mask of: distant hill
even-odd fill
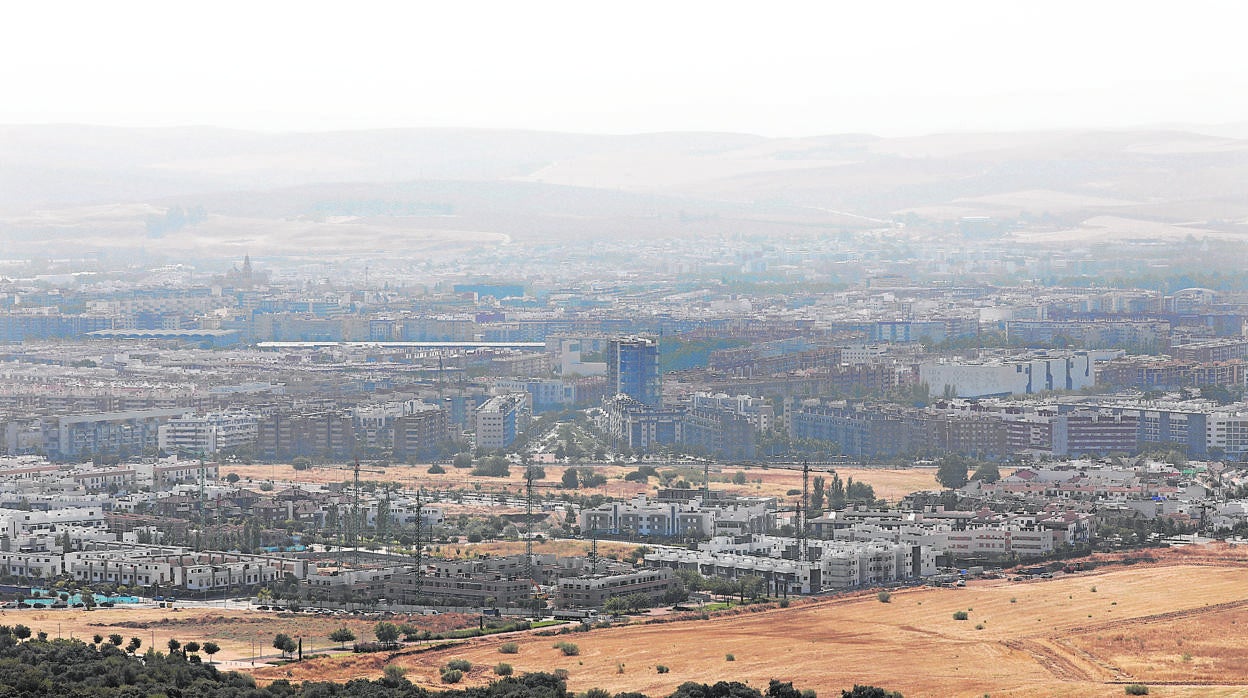
[[[776,139],[741,134],[667,133],[617,136],[490,130],[410,129],[319,133],[271,134],[207,128],[133,129],[68,126],[0,126],[0,237],[17,251],[71,244],[87,249],[133,245],[209,251],[220,245],[278,252],[309,235],[331,245],[338,232],[309,233],[309,227],[345,226],[382,245],[393,228],[455,236],[455,232],[534,239],[582,235],[700,235],[720,232],[817,234],[890,225],[892,221],[956,221],[966,216],[1042,219],[1057,229],[1083,230],[1085,220],[1132,221],[1133,234],[1185,233],[1241,235],[1248,221],[1248,127],[1232,125],[1217,128],[957,134],[888,139],[863,134]],[[149,221],[174,206],[202,209],[207,215],[180,229],[154,231]]]

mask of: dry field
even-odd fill
[[[165,651],[169,639],[176,639],[181,642],[213,640],[222,648],[214,657],[215,661],[248,660],[254,647],[256,654],[272,655],[278,652],[270,646],[276,633],[283,633],[304,639],[305,652],[334,645],[327,636],[340,627],[349,627],[361,641],[372,641],[376,620],[253,611],[241,609],[199,608],[161,609],[146,607],[142,608],[97,609],[89,612],[80,610],[34,611],[0,611],[0,624],[26,624],[35,632],[47,632],[50,637],[71,637],[90,641],[93,635],[121,634],[126,642],[133,636],[142,640],[141,654],[154,642],[158,650]],[[436,632],[476,626],[477,615],[442,614],[435,616],[403,616],[387,619],[396,623],[407,623]]]
[[[438,685],[438,668],[451,658],[465,658],[475,665],[464,681],[471,685],[489,681],[495,664],[504,660],[520,671],[567,669],[570,689],[581,691],[594,687],[664,696],[684,681],[742,680],[759,687],[776,677],[826,695],[856,682],[886,686],[909,696],[1122,696],[1125,683],[1150,683],[1152,696],[1248,696],[1248,561],[1235,552],[1219,555],[1169,555],[1160,564],[1110,568],[1034,582],[974,581],[964,589],[916,589],[895,592],[887,605],[871,593],[701,621],[633,626],[553,637],[482,638],[452,649],[396,656],[392,661],[407,668],[410,680],[431,687]],[[329,657],[297,666],[257,670],[260,678],[326,679],[338,680],[379,675],[388,657]],[[580,655],[567,658],[552,646],[557,639],[571,641],[580,647]],[[520,643],[518,655],[500,655],[497,647],[507,639]],[[953,620],[955,611],[968,611],[968,621]],[[659,664],[669,667],[671,673],[657,674]]]
[[[479,486],[486,492],[509,491],[519,495],[524,489],[523,468],[513,467],[509,478],[477,477],[469,475],[469,470],[447,467],[445,474],[429,475],[427,465],[399,465],[382,468],[364,466],[361,479],[396,482],[407,488],[420,488],[438,490]],[[787,491],[801,488],[801,471],[776,468],[738,468],[724,465],[719,471],[711,473],[712,488],[741,494],[775,496],[789,499]],[[839,468],[836,473],[844,480],[851,478],[872,485],[878,497],[894,501],[914,491],[938,488],[933,468]],[[350,466],[317,467],[297,472],[291,465],[246,465],[226,464],[221,467],[221,477],[231,473],[239,474],[243,485],[254,486],[262,482],[322,484],[343,482],[352,478]],[[646,483],[624,481],[625,474],[636,470],[636,466],[585,465],[609,479],[602,487],[576,490],[577,494],[600,494],[618,497],[631,497],[640,493],[655,493],[659,480],[652,478]],[[545,465],[544,485],[558,484],[566,467]],[[730,485],[731,476],[743,469],[748,482],[744,485]],[[686,468],[689,466],[655,465],[660,471]]]

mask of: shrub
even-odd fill
[[[509,462],[504,458],[496,456],[492,456],[481,461],[471,472],[472,476],[495,477],[509,477]]]
[[[1097,588],[1096,586],[1092,586],[1090,589],[1090,590],[1092,593],[1096,593],[1097,592]]]
[[[779,601],[779,608],[788,608],[790,605],[790,600],[786,598]]]
[[[882,603],[891,603],[891,593],[887,591],[881,591],[877,593],[877,600]]]
[[[499,676],[509,676],[513,674],[513,667],[509,663],[501,662],[495,666],[494,673]]]
[[[579,648],[576,644],[564,641],[555,643],[554,648],[559,649],[566,656],[575,656],[579,655]]]
[[[442,683],[452,684],[460,682],[463,677],[463,672],[459,670],[452,669],[442,672],[441,679]]]
[[[656,668],[657,673],[662,674],[666,674],[671,670],[665,665],[657,665]]]
[[[983,623],[977,623],[975,627],[976,630],[983,630],[985,627]]]
[[[506,642],[499,646],[498,651],[503,654],[517,654],[519,650],[518,644],[514,642]]]
[[[462,659],[452,659],[446,664],[446,669],[451,670],[456,670],[466,672],[471,670],[472,664],[468,660]]]
[[[731,653],[727,653],[724,660],[730,662],[735,661],[735,655]]]
[[[427,472],[432,475],[443,474],[446,472],[445,468],[440,465],[435,463],[430,466]]]
[[[391,664],[384,666],[383,675],[383,683],[392,686],[401,685],[406,674],[406,669],[398,665]]]
[[[963,621],[968,620],[969,614],[965,611],[958,611],[953,614],[953,620]]]
[[[1010,599],[1010,603],[1013,604],[1017,602],[1017,600],[1015,597],[1011,597]]]
[[[1128,695],[1149,695],[1149,689],[1146,685],[1138,684],[1130,684],[1125,687],[1125,693]]]

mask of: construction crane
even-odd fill
[[[533,536],[532,528],[533,524],[534,488],[549,487],[557,487],[552,483],[534,483],[534,467],[526,464],[525,475],[525,500],[526,504],[525,527],[525,544],[524,575],[529,581],[533,595],[532,602],[534,611],[536,612],[539,598],[536,592],[540,586],[535,578],[534,569]]]

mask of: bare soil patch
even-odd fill
[[[1248,620],[1243,567],[1237,552],[1214,549],[1209,557],[1176,551],[1160,553],[1159,563],[1107,568],[1035,582],[974,581],[964,589],[916,589],[895,591],[889,604],[880,603],[871,592],[755,613],[746,612],[708,620],[631,626],[553,637],[480,638],[454,648],[385,658],[332,657],[282,669],[259,669],[258,677],[320,680],[376,676],[390,660],[406,668],[411,681],[437,687],[439,668],[452,658],[465,658],[478,667],[464,679],[469,685],[488,682],[492,665],[505,660],[519,671],[568,670],[570,689],[636,690],[652,695],[668,694],[684,681],[712,682],[731,678],[762,686],[775,677],[824,693],[861,682],[885,686],[909,696],[1121,696],[1125,682],[1151,683],[1153,695],[1248,695]],[[579,645],[580,655],[567,657],[552,645],[561,638]],[[499,655],[497,646],[505,641],[519,642],[519,654]],[[954,620],[955,611],[967,611],[968,621]],[[669,674],[656,673],[659,664],[669,667]]]
[[[361,474],[361,479],[396,482],[409,489],[423,488],[428,490],[473,489],[494,493],[508,492],[520,497],[524,490],[523,468],[511,467],[509,478],[471,476],[469,470],[446,466],[443,474],[428,474],[429,465],[394,465],[381,468],[369,464]],[[713,466],[711,477],[713,489],[748,495],[776,496],[788,502],[794,498],[786,492],[801,488],[801,470],[778,468]],[[233,472],[243,479],[242,484],[253,488],[266,481],[273,481],[282,487],[287,483],[322,484],[339,483],[351,480],[353,475],[350,466],[322,466],[300,471],[287,464],[267,465],[226,464],[221,469],[222,477]],[[933,468],[840,468],[836,471],[844,482],[850,478],[872,485],[877,496],[895,502],[911,492],[939,488]],[[638,494],[655,494],[659,483],[655,477],[644,483],[623,480],[625,475],[638,469],[635,465],[626,466],[586,464],[574,466],[543,465],[546,476],[540,483],[544,485],[558,485],[567,467],[588,468],[607,477],[607,484],[598,487],[565,490],[542,487],[540,493],[563,492],[585,495],[599,494],[621,498],[630,498]],[[654,464],[659,471],[700,472],[701,467],[685,464]],[[745,472],[746,485],[733,485],[730,478],[739,471]],[[812,476],[831,477],[827,472],[813,472]]]

